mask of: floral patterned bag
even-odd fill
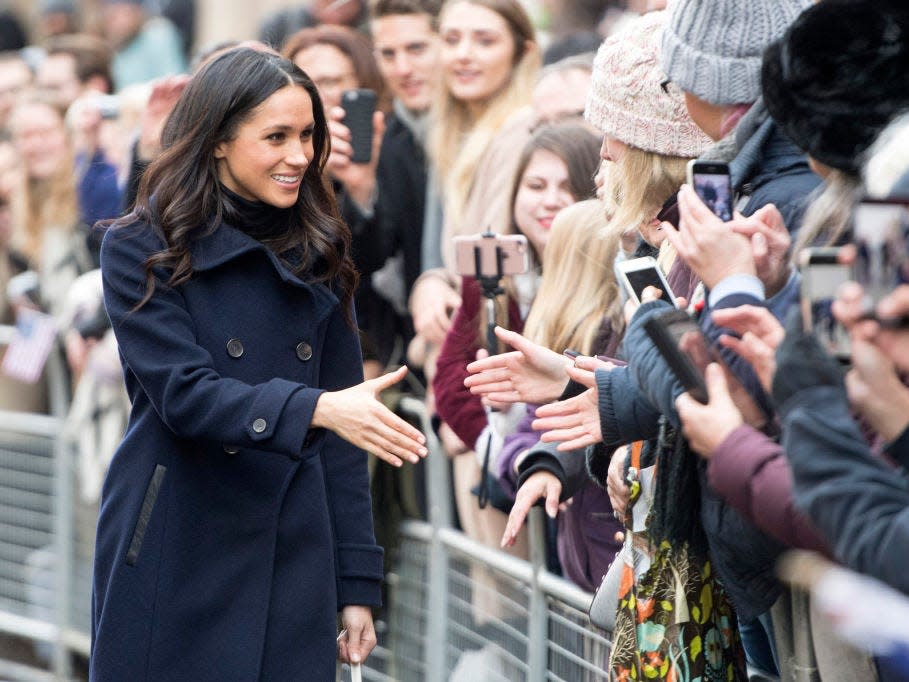
[[[652,680],[670,682],[748,682],[744,652],[740,641],[735,614],[722,587],[712,573],[709,560],[696,558],[689,554],[687,544],[677,549],[665,540],[655,547],[647,541],[645,533],[635,534],[631,519],[626,519],[626,544],[634,555],[632,563],[623,565],[610,662],[610,679],[620,682],[631,680]],[[640,489],[635,480],[640,463],[633,462],[629,470],[633,504]]]

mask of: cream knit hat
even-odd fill
[[[713,142],[688,115],[682,91],[670,84],[665,90],[662,86],[665,77],[660,66],[660,47],[663,30],[669,18],[666,11],[648,13],[629,22],[617,33],[605,40],[596,54],[584,117],[605,134],[634,147],[663,155],[695,158]]]

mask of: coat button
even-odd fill
[[[299,359],[304,362],[310,360],[313,354],[312,346],[306,342],[300,342],[296,347],[296,354]]]
[[[239,453],[240,449],[239,447],[226,444],[222,446],[225,453],[233,455]]]
[[[256,418],[252,425],[253,431],[257,433],[262,433],[266,430],[267,424],[265,419],[261,418]]]
[[[244,352],[244,348],[242,343],[239,339],[233,338],[228,341],[227,346],[227,352],[231,358],[240,358]]]

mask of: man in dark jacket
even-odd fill
[[[392,113],[388,115],[377,162],[370,171],[369,165],[350,164],[349,172],[335,170],[335,176],[345,186],[340,208],[353,233],[355,260],[362,276],[370,278],[375,272],[379,278],[373,287],[392,302],[400,318],[405,318],[407,294],[420,273],[427,169],[424,147],[428,124],[427,116],[432,96],[432,79],[438,65],[438,38],[435,26],[439,3],[432,0],[381,0],[372,6],[371,26],[377,62],[384,79],[394,97]],[[409,319],[398,319],[398,332],[403,334],[405,342],[412,336]],[[397,253],[400,259],[399,272],[394,274],[393,266],[383,267]],[[347,145],[336,145],[333,140],[333,154]],[[385,327],[381,321],[370,320],[371,329],[378,323]]]

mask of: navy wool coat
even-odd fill
[[[348,387],[363,380],[358,340],[329,287],[301,282],[263,244],[226,223],[195,242],[191,250],[194,276],[180,287],[166,287],[169,271],[158,270],[155,294],[141,309],[133,310],[146,291],[144,261],[166,245],[153,228],[141,222],[106,232],[101,253],[105,301],[119,345],[132,411],[125,439],[114,457],[104,487],[98,527],[94,578],[91,680],[169,681],[334,680],[336,612],[345,605],[379,605],[383,555],[373,536],[366,454],[327,430],[309,427],[319,393]]]

